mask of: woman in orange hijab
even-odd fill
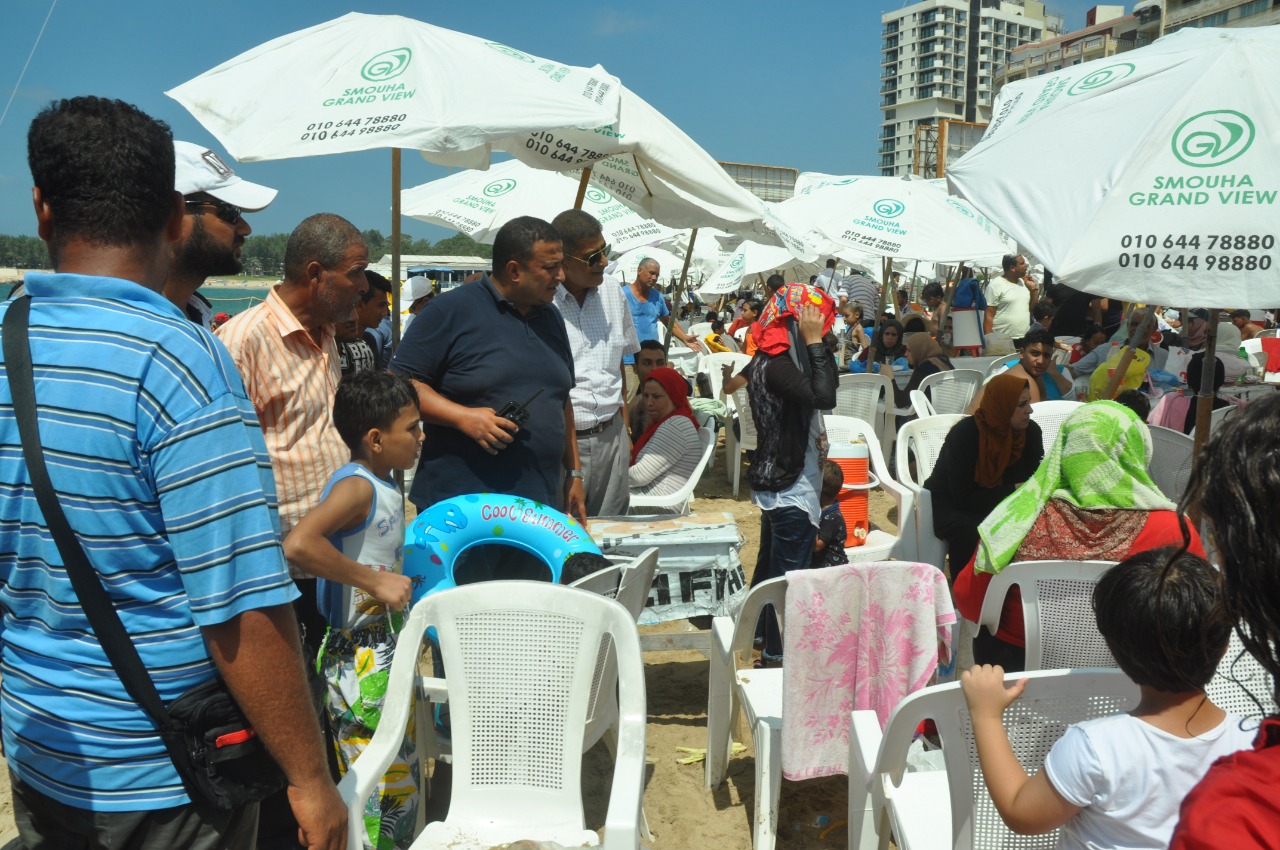
[[[1030,391],[1026,379],[1003,373],[986,383],[980,405],[974,415],[958,422],[949,432],[925,488],[931,493],[934,534],[947,543],[952,579],[972,557],[978,544],[978,527],[990,512],[1035,472],[1044,455],[1041,430],[1031,418]]]

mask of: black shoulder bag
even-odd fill
[[[67,575],[97,638],[129,695],[150,716],[191,799],[227,811],[268,796],[284,786],[284,777],[218,675],[181,695],[166,707],[95,570],[87,558],[56,497],[45,463],[38,427],[32,365],[27,337],[31,298],[25,296],[10,303],[0,331],[15,416],[34,493],[62,559]]]

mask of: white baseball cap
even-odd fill
[[[432,281],[425,276],[419,275],[410,278],[402,284],[400,299],[402,306],[407,309],[415,301],[428,295],[434,295],[434,289]]]
[[[217,153],[205,146],[174,140],[176,166],[175,175],[175,190],[185,196],[197,193],[206,193],[220,200],[250,212],[261,210],[270,204],[277,194],[277,190],[247,181],[237,176]]]

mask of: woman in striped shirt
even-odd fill
[[[629,475],[629,482],[633,494],[665,495],[677,492],[689,479],[697,465],[701,452],[697,421],[688,402],[688,386],[684,378],[672,368],[661,367],[651,370],[643,388],[643,402],[650,425],[633,445]]]

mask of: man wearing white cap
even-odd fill
[[[259,211],[271,203],[278,191],[242,179],[212,150],[203,146],[175,140],[175,190],[184,195],[185,213],[181,238],[174,248],[173,261],[164,283],[163,294],[193,321],[211,329],[212,307],[209,301],[197,291],[209,276],[239,274],[242,270],[240,252],[246,237],[252,232],[242,213]]]
[[[410,315],[403,320],[401,330],[402,339],[412,320],[426,305],[435,294],[434,283],[424,275],[411,276],[402,286],[400,300],[401,304],[407,305],[406,309]]]

